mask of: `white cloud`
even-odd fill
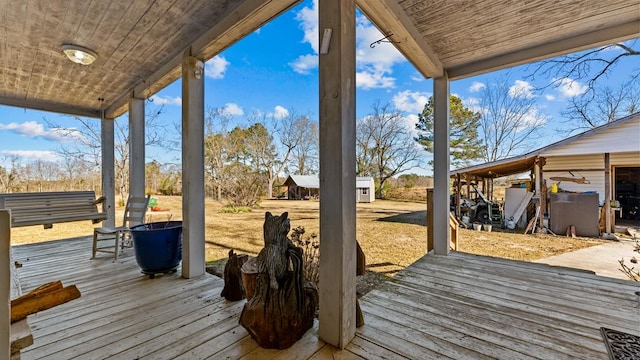
[[[40,138],[52,141],[61,142],[70,142],[83,139],[83,135],[76,129],[72,128],[57,128],[47,129],[41,124],[35,121],[28,121],[23,123],[18,123],[0,124],[0,130],[4,130],[29,137],[34,138]]]
[[[319,60],[317,55],[309,54],[299,56],[296,60],[290,63],[289,64],[295,72],[302,74],[309,74],[311,70],[317,68]]]
[[[484,83],[480,82],[474,81],[469,88],[469,91],[472,92],[477,92],[484,88],[486,88],[486,86]]]
[[[364,89],[379,88],[391,88],[395,86],[395,78],[391,76],[395,64],[406,61],[402,55],[391,43],[380,43],[371,49],[370,44],[384,37],[364,16],[359,16],[356,20],[356,62],[357,66],[356,85]],[[319,39],[318,18],[318,0],[314,0],[311,7],[303,7],[296,16],[296,20],[300,22],[300,27],[303,32],[303,43],[309,43],[314,53],[301,56],[289,64],[297,73],[306,74],[318,66]]]
[[[391,101],[396,109],[413,114],[417,114],[422,112],[425,106],[428,101],[430,94],[425,92],[414,92],[407,90],[405,90],[394,95]]]
[[[393,66],[399,63],[406,61],[403,55],[390,43],[378,43],[373,48],[369,45],[385,37],[377,28],[372,25],[370,21],[363,16],[359,16],[356,20],[356,63],[361,75],[360,78],[356,77],[356,85],[365,89],[374,88],[391,88],[395,86],[395,78],[390,76],[393,72]],[[377,80],[372,84],[371,80]],[[389,40],[393,41],[393,37]]]
[[[392,88],[395,84],[395,78],[383,76],[385,72],[381,71],[376,71],[372,69],[356,73],[356,86],[364,89],[379,88]]]
[[[463,101],[464,106],[469,107],[475,106],[479,106],[481,99],[476,97],[467,97],[469,98],[464,98]]]
[[[410,114],[403,117],[404,122],[407,128],[410,132],[412,137],[417,137],[418,135],[418,131],[416,127],[417,122],[418,124],[419,118],[418,114]],[[412,145],[416,145],[417,143],[412,141]]]
[[[231,64],[223,57],[218,55],[214,57],[205,63],[205,76],[215,79],[222,79],[227,68]]]
[[[573,97],[584,94],[588,89],[588,87],[579,83],[578,81],[568,78],[554,78],[553,81],[558,84],[558,90],[563,96],[568,97]]]
[[[234,103],[226,103],[222,110],[223,113],[233,116],[241,116],[245,114],[243,108],[238,105]]]
[[[527,113],[523,115],[522,119],[522,123],[520,127],[515,130],[517,131],[521,131],[525,129],[529,129],[530,128],[543,126],[547,121],[547,117],[544,113],[540,113],[537,107],[534,106],[529,109]]]
[[[180,96],[172,97],[169,96],[165,97],[160,96],[156,95],[154,95],[150,97],[154,104],[161,105],[174,105],[181,106],[182,104],[182,100]]]
[[[546,100],[551,101],[555,100],[555,96],[551,94],[546,94],[545,97]]]
[[[421,75],[421,74],[418,74],[411,76],[411,80],[412,80],[416,82],[421,82],[425,80],[424,76]]]
[[[534,88],[529,82],[521,80],[516,80],[512,86],[509,89],[508,93],[510,97],[514,98],[521,97],[528,98],[532,98],[535,96],[533,92]]]
[[[318,54],[319,50],[318,49],[319,36],[318,23],[318,0],[314,0],[311,8],[307,7],[303,7],[300,11],[296,16],[296,20],[300,21],[300,26],[304,32],[304,36],[303,41],[310,44],[315,54]]]
[[[2,155],[15,156],[26,159],[37,160],[49,161],[54,162],[59,160],[60,158],[58,155],[51,151],[33,150],[4,150],[0,152]]]
[[[288,116],[289,116],[290,112],[285,108],[279,105],[275,106],[275,107],[273,112],[268,114],[268,116],[273,118],[276,119],[282,119]]]

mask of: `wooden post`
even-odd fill
[[[461,220],[461,188],[462,190],[461,183],[461,178],[460,173],[456,174],[456,183],[457,181],[456,190],[456,217]]]
[[[3,303],[0,307],[0,358],[5,359],[9,359],[11,354],[10,351],[10,294],[11,268],[13,265],[10,261],[10,210],[0,210],[0,265],[6,268],[0,272],[0,298]]]
[[[433,221],[433,188],[427,188],[426,191],[427,218],[427,252],[428,252],[434,249]]]
[[[434,79],[434,173],[434,197],[433,210],[434,222],[433,226],[434,246],[435,253],[441,255],[448,255],[450,250],[449,211],[449,168],[450,158],[449,127],[449,99],[450,95],[449,86],[449,80],[445,73],[444,77]]]
[[[546,182],[544,179],[544,166],[546,162],[546,159],[542,157],[537,158],[539,164],[539,168],[540,188],[540,195],[541,218],[544,219],[544,217],[547,213],[547,189]]]
[[[612,233],[612,227],[613,225],[611,219],[611,176],[610,153],[604,153],[604,175],[605,185],[604,183],[605,191],[604,207],[605,209],[605,232],[608,234]]]
[[[129,100],[129,136],[130,140],[129,145],[129,195],[136,197],[145,197],[145,100],[141,98],[137,98],[132,96]]]
[[[182,150],[183,224],[183,246],[182,277],[191,278],[203,275],[205,271],[205,236],[204,176],[204,63],[196,57],[191,56],[189,48],[183,53],[182,68]]]
[[[319,30],[321,42],[319,58],[319,88],[320,191],[320,231],[322,238],[320,242],[320,259],[319,280],[320,288],[319,337],[324,341],[342,350],[355,335],[356,321],[356,265],[354,260],[356,256],[355,134],[356,123],[355,106],[356,83],[355,76],[355,0],[324,0],[319,2]]]
[[[115,227],[115,188],[114,143],[114,119],[107,119],[103,117],[101,120],[101,153],[102,185],[102,196],[105,196],[105,207],[107,214],[107,218],[103,223],[104,226]]]

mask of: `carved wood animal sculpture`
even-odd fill
[[[270,212],[266,212],[264,226],[263,224],[265,246],[260,252],[257,259],[259,272],[266,272],[269,276],[269,284],[272,289],[277,290],[289,267],[289,259],[287,255],[288,249],[294,247],[287,235],[290,229],[290,222],[288,218],[288,212],[284,212],[281,216],[273,216]]]
[[[305,332],[313,326],[314,316],[317,305],[317,290],[314,286],[305,284],[303,277],[303,249],[293,245],[287,237],[290,227],[288,216],[286,212],[279,216],[274,216],[268,211],[265,215],[264,232],[265,246],[256,258],[256,266],[259,272],[255,278],[255,292],[245,305],[240,317],[240,323],[260,346],[267,348],[276,348],[283,349],[289,347],[303,336]]]
[[[245,298],[245,292],[242,281],[241,268],[244,263],[248,258],[248,255],[241,255],[235,254],[233,250],[229,250],[229,257],[224,269],[224,278],[225,284],[221,294],[221,296],[230,301],[238,301]]]

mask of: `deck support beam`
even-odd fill
[[[183,251],[182,274],[183,278],[191,278],[203,275],[205,271],[205,217],[204,194],[204,65],[203,61],[191,55],[191,50],[187,49],[183,54],[182,67],[182,180],[183,202]]]
[[[320,231],[322,238],[320,245],[320,252],[325,255],[320,258],[319,281],[319,335],[322,340],[338,348],[344,348],[355,335],[356,316],[356,254],[355,133],[356,128],[355,107],[356,86],[355,77],[355,0],[324,0],[319,2],[319,28],[320,34],[319,79],[320,173]]]
[[[434,248],[435,254],[442,255],[448,255],[450,247],[449,214],[450,193],[449,168],[450,164],[449,117],[449,99],[450,95],[449,80],[445,71],[445,76],[434,79],[434,167],[433,224]]]
[[[129,100],[129,135],[130,139],[129,146],[129,195],[137,197],[145,197],[145,100],[140,98],[132,97]]]
[[[606,236],[609,237],[612,232],[613,225],[611,219],[611,202],[612,198],[611,193],[611,170],[610,153],[604,153],[604,187],[605,197],[604,201],[605,213],[605,228]]]
[[[11,354],[10,351],[10,311],[11,291],[10,287],[11,275],[11,268],[13,265],[10,260],[10,231],[11,227],[9,210],[0,210],[0,264],[6,268],[0,272],[0,298],[3,303],[0,307],[0,350],[0,358],[5,359],[9,359]]]
[[[109,119],[102,117],[101,120],[101,161],[102,183],[102,196],[106,197],[105,207],[107,214],[107,219],[103,222],[103,226],[111,227],[115,226],[115,177],[114,154],[115,150],[114,141],[114,119]]]

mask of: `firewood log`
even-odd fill
[[[49,309],[56,306],[70,301],[79,298],[81,294],[75,285],[62,288],[62,282],[58,281],[43,285],[20,297],[11,301],[11,323],[24,319],[29,315],[41,311]]]

